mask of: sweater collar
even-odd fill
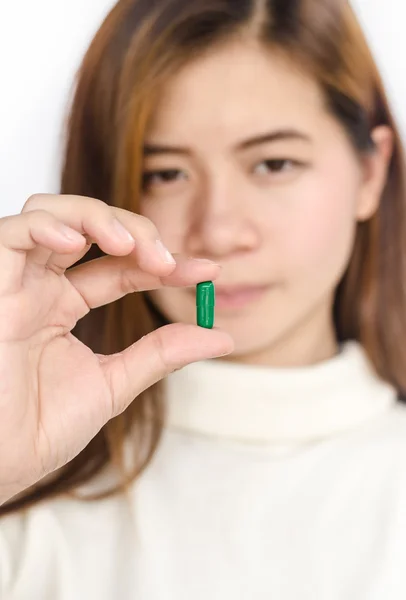
[[[342,346],[340,353],[331,359],[310,367],[290,368],[275,368],[240,365],[219,360],[204,361],[190,365],[168,377],[166,383],[168,410],[168,428],[187,431],[217,438],[223,438],[250,443],[291,443],[308,442],[333,436],[355,428],[383,414],[396,402],[396,390],[378,377],[361,346],[356,342],[348,342]]]

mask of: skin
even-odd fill
[[[211,259],[223,267],[216,284],[217,291],[216,326],[231,334],[235,342],[235,350],[229,359],[246,363],[284,367],[309,365],[332,357],[338,350],[332,319],[332,307],[335,290],[348,264],[358,222],[370,218],[377,209],[385,182],[392,149],[391,129],[382,126],[371,132],[377,149],[364,158],[357,154],[340,124],[325,108],[321,91],[316,83],[285,60],[254,44],[240,41],[231,43],[199,58],[185,67],[164,88],[146,139],[144,186],[141,212],[155,224],[165,244],[172,252]],[[171,322],[195,323],[195,288],[164,288],[151,293],[153,301]],[[264,291],[247,297],[224,295],[222,286],[270,286]],[[243,145],[248,140],[286,130],[295,132],[294,136]]]

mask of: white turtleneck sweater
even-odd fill
[[[189,366],[167,378],[169,420],[158,453],[141,479],[133,485],[129,499],[118,497],[90,504],[68,499],[54,500],[0,521],[0,600],[404,600],[406,596],[406,409],[397,399],[395,391],[376,377],[358,344],[348,343],[336,358],[313,367],[288,370],[238,366],[214,360]]]

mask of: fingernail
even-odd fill
[[[164,262],[168,264],[176,264],[176,262],[173,256],[160,240],[156,240],[156,246],[159,253]]]
[[[114,230],[118,238],[119,237],[121,241],[131,242],[135,242],[135,241],[133,237],[127,229],[116,219],[114,219],[113,224]]]

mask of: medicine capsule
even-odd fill
[[[196,292],[197,325],[201,327],[209,329],[213,328],[214,322],[215,292],[215,288],[213,282],[210,281],[197,284]]]

